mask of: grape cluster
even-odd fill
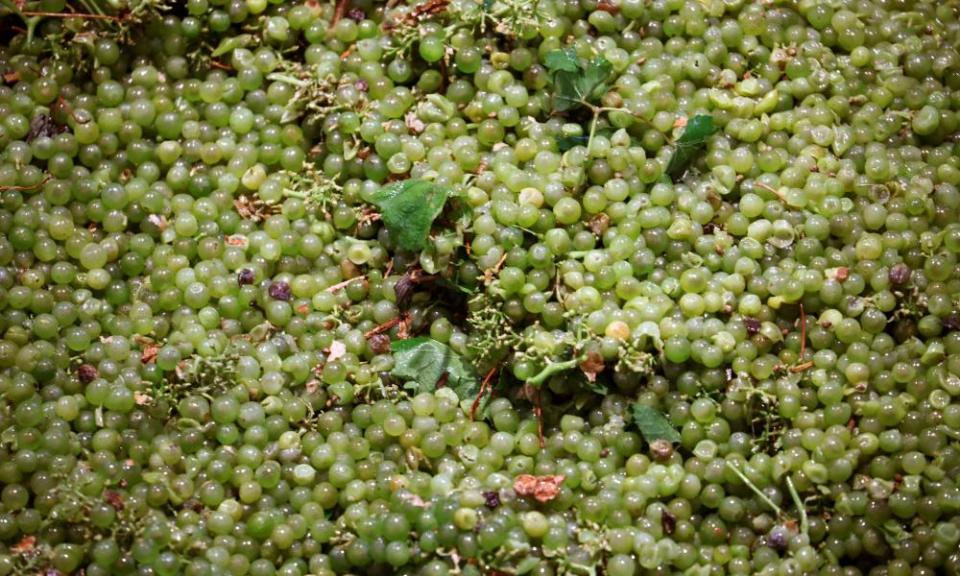
[[[931,0],[421,0],[377,2],[370,0],[0,0],[0,575],[68,576],[597,575],[929,576],[960,573],[960,7]]]

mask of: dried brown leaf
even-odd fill
[[[155,361],[157,355],[160,348],[155,344],[150,344],[145,347],[142,351],[141,356],[141,363],[146,364],[151,363]]]
[[[104,500],[115,509],[119,511],[124,509],[125,505],[123,495],[118,492],[112,490],[108,490],[104,492]]]
[[[579,364],[580,368],[590,382],[595,382],[598,374],[604,370],[605,366],[602,356],[596,352],[590,352],[585,360]]]
[[[417,507],[422,508],[429,507],[429,503],[425,501],[418,495],[411,492],[405,492],[398,497],[405,502]]]
[[[150,214],[147,218],[149,222],[155,226],[161,231],[165,230],[168,226],[168,222],[165,216],[156,214]]]
[[[418,116],[415,111],[409,111],[404,118],[406,127],[414,134],[419,134],[423,132],[426,126],[426,125]]]
[[[553,499],[558,495],[565,476],[561,475],[557,475],[535,476],[527,474],[521,474],[515,478],[514,489],[517,495],[527,497],[531,496],[540,502],[547,502]]]
[[[28,535],[20,539],[17,544],[13,545],[10,550],[14,554],[23,554],[31,552],[35,549],[37,540],[36,536]]]
[[[334,340],[331,344],[327,358],[327,362],[331,362],[338,359],[346,354],[346,348],[345,344],[339,341]]]
[[[604,213],[599,213],[590,219],[588,226],[593,233],[598,236],[602,236],[609,228],[610,220],[609,216]]]

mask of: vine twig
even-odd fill
[[[745,474],[730,461],[729,460],[724,463],[732,471],[765,503],[781,518],[785,515],[782,509],[757,487]]]
[[[800,530],[803,535],[808,535],[809,524],[805,508],[793,483],[791,478],[787,475],[786,480],[788,490],[792,498],[800,516]]]
[[[103,14],[76,13],[62,12],[25,11],[24,11],[20,13],[27,17],[44,17],[70,19],[108,20],[116,22],[123,22],[126,20],[122,17]]]
[[[497,371],[497,367],[493,366],[486,374],[481,383],[481,387],[470,409],[470,419],[474,420],[477,409],[483,396],[484,396],[493,377]]]
[[[27,186],[14,185],[4,186],[0,186],[0,192],[13,191],[23,191],[34,190],[41,187],[47,182],[52,179],[52,176],[46,175],[43,180],[35,184]]]

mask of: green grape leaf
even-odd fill
[[[576,146],[581,146],[586,147],[589,141],[589,137],[586,135],[572,135],[568,136],[560,136],[556,138],[559,153],[565,152]],[[606,128],[595,131],[597,136],[603,136],[610,138],[614,133],[613,129]]]
[[[576,135],[574,136],[562,136],[557,138],[556,140],[559,152],[565,152],[577,146],[586,146],[589,137],[582,135]]]
[[[446,345],[428,337],[410,339],[391,342],[391,349],[395,363],[391,375],[407,381],[405,387],[420,392],[434,392],[439,384],[445,380],[445,386],[455,392],[460,400],[474,398],[479,391],[479,381],[473,367]]]
[[[569,48],[562,50],[555,50],[548,53],[544,60],[544,64],[553,74],[554,88],[553,105],[555,110],[561,112],[577,108],[586,102],[598,99],[608,88],[606,81],[612,69],[612,65],[605,59],[601,57],[597,57],[585,63],[578,59],[574,50]]]
[[[633,406],[633,420],[639,429],[645,440],[650,443],[656,440],[666,440],[670,442],[678,442],[682,439],[679,433],[663,413],[657,409],[644,404],[636,403]]]
[[[590,100],[594,100],[600,98],[607,89],[606,81],[612,70],[612,65],[605,59],[601,57],[594,57],[584,68],[583,72],[578,81],[578,87],[583,99]]]
[[[548,53],[544,59],[544,64],[550,71],[555,72],[560,70],[570,72],[577,73],[581,70],[579,61],[575,51],[571,48],[560,50],[554,50]]]
[[[400,248],[411,251],[417,251],[424,248],[433,221],[442,211],[450,190],[431,182],[415,179],[409,179],[386,186],[375,192],[371,201],[379,208],[382,220]]]
[[[670,178],[675,179],[681,176],[705,145],[708,138],[715,133],[716,129],[712,115],[699,114],[690,119],[683,133],[675,144],[675,149],[668,165],[666,173]]]
[[[554,82],[553,107],[555,111],[562,112],[574,109],[578,107],[582,106],[582,96],[579,90],[578,82],[579,72],[571,72],[563,70],[554,73]]]
[[[238,48],[242,48],[248,46],[254,41],[254,37],[249,34],[241,34],[236,36],[231,36],[225,37],[211,54],[212,57],[218,57],[233,51]]]

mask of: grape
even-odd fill
[[[271,0],[189,0],[178,12],[151,0],[127,9],[106,1],[91,15],[57,0],[0,12],[4,35],[0,68],[0,573],[173,574],[553,574],[595,566],[613,576],[647,573],[956,574],[960,392],[960,248],[956,17],[950,3],[787,4],[666,2],[473,4],[467,1],[328,5]],[[389,208],[382,196],[406,191],[415,199]]]

